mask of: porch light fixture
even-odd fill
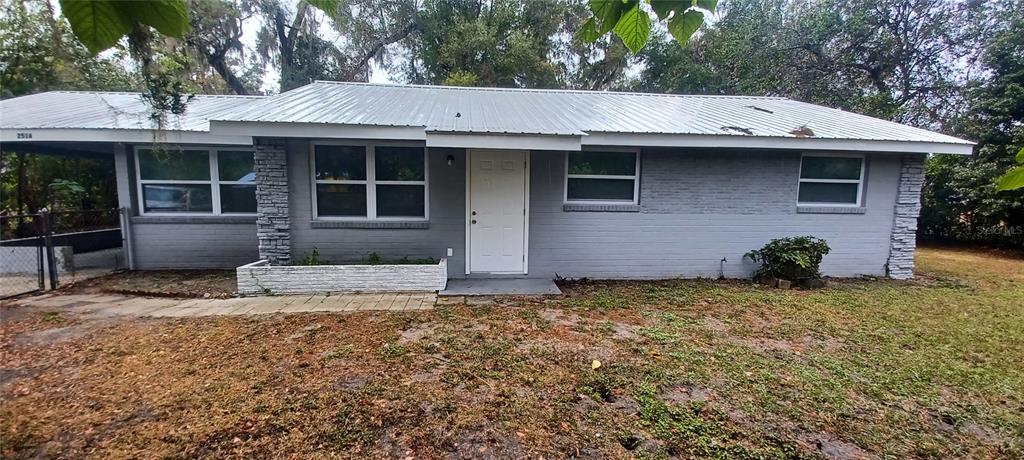
[[[449,155],[446,157],[447,165],[449,166],[453,166],[454,162],[454,157],[453,155]]]

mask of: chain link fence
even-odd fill
[[[0,299],[55,288],[62,284],[72,283],[83,279],[103,275],[126,266],[121,234],[121,212],[117,209],[44,212],[22,215],[0,215]]]

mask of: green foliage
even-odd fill
[[[652,29],[651,16],[639,0],[589,0],[588,5],[592,15],[584,24],[576,35],[579,40],[590,43],[594,42],[610,31],[614,32],[633,53],[639,52],[649,41]],[[685,44],[704,22],[704,15],[701,10],[712,12],[717,8],[717,0],[646,0],[659,21],[666,21],[669,32],[680,45]]]
[[[310,253],[304,256],[298,265],[309,266],[330,265],[330,262],[322,258],[317,248],[314,248]]]
[[[1002,191],[1014,190],[1015,189],[1024,188],[1024,148],[1021,148],[1016,155],[1016,161],[1019,166],[1012,169],[998,179],[997,188]]]
[[[778,238],[772,240],[760,249],[750,251],[744,256],[761,265],[756,273],[756,277],[763,278],[772,277],[790,280],[817,279],[821,277],[819,268],[823,256],[830,252],[830,248],[825,240],[809,236]]]
[[[1000,189],[999,185],[1009,185],[1014,177],[1020,177],[1020,152],[1024,142],[1024,0],[1007,0],[991,3],[988,13],[994,18],[982,47],[979,61],[984,77],[965,86],[963,94],[967,106],[965,114],[956,121],[957,134],[978,142],[975,156],[938,156],[928,159],[918,236],[923,240],[947,243],[964,243],[1016,248],[1024,247],[1024,189]]]
[[[64,208],[101,209],[117,207],[113,160],[108,157],[72,157],[32,154],[9,150],[5,148],[0,159],[0,210],[12,214],[25,214],[37,212],[40,208],[51,207],[56,201]]]
[[[0,5],[0,97],[8,97],[49,90],[105,90],[124,91],[137,89],[139,85],[137,79],[113,58],[94,56],[75,39],[64,18],[55,18],[48,9],[36,3],[22,2],[6,2]]]
[[[363,263],[370,265],[378,265],[382,264],[382,259],[379,254],[375,252],[371,252],[368,256],[363,259]]]
[[[51,193],[52,205],[51,210],[66,209],[78,209],[81,201],[85,195],[86,191],[85,187],[72,180],[56,179],[49,186]]]
[[[182,39],[189,28],[188,6],[185,0],[150,0],[145,2],[135,1],[100,0],[60,0],[62,12],[68,20],[76,36],[91,52],[98,53],[114,46],[121,39],[126,36],[138,25],[150,26],[165,35]]]
[[[563,86],[564,68],[551,57],[558,52],[555,38],[566,26],[571,6],[558,0],[537,0],[526,2],[507,0],[484,2],[465,0],[426,0],[415,14],[416,32],[399,44],[409,58],[402,67],[396,68],[404,73],[407,80],[413,83],[440,84],[463,86],[556,88]]]

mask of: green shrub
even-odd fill
[[[303,257],[299,264],[305,266],[328,265],[331,263],[326,260],[321,258],[320,254],[317,248],[314,248],[311,252]]]
[[[382,259],[379,254],[375,252],[371,252],[368,256],[363,259],[363,263],[367,265],[379,265],[383,263]]]
[[[825,240],[809,236],[802,236],[776,239],[772,240],[760,249],[748,252],[744,257],[748,258],[761,265],[755,274],[755,278],[765,278],[772,277],[790,280],[796,280],[817,279],[821,277],[819,269],[822,257],[830,252],[830,248]]]

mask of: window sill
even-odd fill
[[[136,216],[131,218],[131,223],[136,224],[256,224],[256,215],[248,215],[234,216],[230,215],[190,216],[171,216],[163,215],[161,216]]]
[[[636,204],[609,204],[587,203],[564,203],[561,209],[565,212],[640,212],[640,205]]]
[[[797,205],[797,213],[816,214],[866,214],[866,207],[844,206],[805,206]]]
[[[315,220],[310,221],[311,228],[318,229],[429,229],[430,223],[427,221],[351,221]]]

